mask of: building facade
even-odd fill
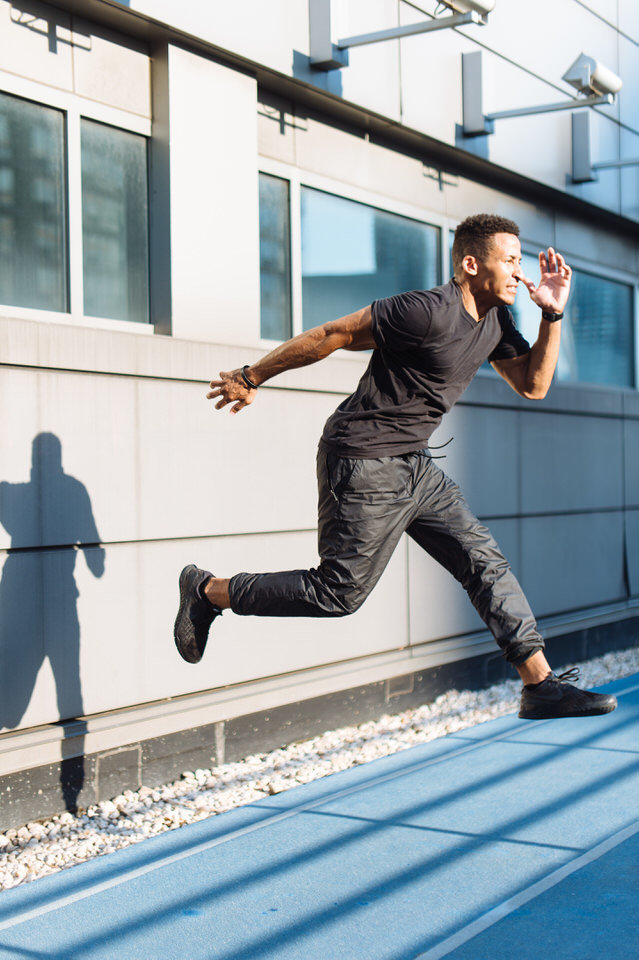
[[[162,782],[185,770],[272,747],[301,735],[431,696],[449,683],[480,683],[504,674],[499,652],[458,584],[407,540],[402,541],[376,590],[356,615],[328,622],[221,617],[202,663],[195,668],[179,660],[172,642],[179,570],[190,561],[223,575],[316,564],[315,449],[325,418],[355,386],[368,357],[340,354],[264,385],[255,404],[236,418],[213,410],[204,393],[216,373],[254,361],[279,340],[403,289],[432,286],[450,278],[450,241],[456,224],[472,212],[496,212],[520,223],[525,272],[535,277],[537,251],[555,245],[576,271],[555,384],[543,402],[521,400],[489,369],[483,370],[432,439],[435,444],[454,438],[441,462],[494,532],[531,600],[555,662],[632,643],[639,617],[639,421],[637,312],[639,283],[639,132],[639,9],[617,0],[498,0],[485,25],[473,23],[349,48],[347,65],[321,70],[311,62],[323,28],[331,41],[454,15],[432,0],[311,0],[214,0],[60,0],[55,4],[1,1],[0,8],[0,439],[2,454],[0,485],[0,826],[115,795],[125,787]],[[614,103],[584,106],[563,74],[585,52],[624,81]],[[494,119],[494,132],[465,136],[463,62],[481,79],[485,115],[574,100],[570,109]],[[585,123],[593,180],[576,183],[573,154]],[[517,324],[534,340],[538,316],[522,291],[516,309]]]

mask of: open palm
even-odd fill
[[[547,254],[542,251],[539,255],[540,277],[538,285],[521,273],[517,277],[527,288],[532,301],[542,309],[551,312],[562,313],[567,302],[570,290],[572,271],[561,254],[555,252],[553,248],[548,248]]]

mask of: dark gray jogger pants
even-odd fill
[[[517,667],[544,645],[525,595],[490,532],[470,511],[457,486],[434,464],[427,451],[377,459],[351,459],[328,455],[320,449],[317,466],[319,497],[318,545],[321,561],[318,568],[261,574],[239,573],[230,580],[231,609],[239,615],[329,617],[343,616],[356,611],[373,589],[404,531],[459,581],[509,661]]]

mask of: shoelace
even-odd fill
[[[574,667],[554,677],[556,680],[562,682],[574,682],[578,680],[580,675],[579,667]]]

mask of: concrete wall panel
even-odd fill
[[[140,385],[140,419],[139,484],[144,493],[140,505],[139,519],[141,536],[190,536],[315,528],[316,524],[316,449],[324,421],[337,404],[335,397],[263,389],[254,404],[236,416],[213,408],[200,386],[177,386],[171,391],[160,383]]]
[[[631,596],[635,597],[639,596],[639,510],[629,510],[626,514],[625,538],[626,544],[626,557],[628,576],[629,589]]]
[[[178,602],[177,577],[182,566],[193,561],[227,574],[248,568],[255,571],[311,566],[317,562],[314,534],[281,535],[268,537],[237,537],[153,543],[119,544],[88,550],[27,551],[5,557],[0,582],[0,654],[2,691],[0,725],[11,730],[168,697],[238,683],[407,646],[407,614],[402,600],[407,591],[405,550],[397,550],[373,595],[356,614],[342,620],[240,618],[228,612],[216,622],[210,645],[200,666],[183,663],[175,649],[172,633]]]
[[[341,92],[345,99],[356,102],[396,120],[400,118],[401,103],[400,86],[400,48],[397,40],[358,47],[349,49],[349,67],[341,72]],[[334,4],[333,33],[334,40],[373,32],[398,26],[398,6],[395,0],[349,0],[348,3]],[[371,83],[371,76],[383,76],[386,81],[382,84]]]
[[[172,46],[169,50],[169,94],[171,169],[171,227],[173,334],[181,338],[241,344],[253,342],[259,325],[259,218],[257,166],[257,88],[254,79]]]
[[[582,515],[525,518],[521,519],[522,553],[521,581],[537,617],[618,601],[625,598],[624,565],[623,512],[616,512]]]
[[[625,501],[627,506],[638,507],[639,503],[639,420],[626,420],[624,424],[624,458],[625,480]]]
[[[523,513],[534,513],[619,507],[623,505],[623,482],[622,463],[619,455],[623,440],[621,422],[604,418],[536,414],[531,412],[521,420],[521,504]]]
[[[147,117],[151,114],[150,68],[148,51],[141,46],[123,45],[121,37],[97,29],[90,24],[78,18],[73,19],[73,65],[74,91],[81,96]]]
[[[478,516],[516,515],[519,511],[519,412],[465,405],[454,408],[432,438],[433,454],[445,454],[445,459],[438,461],[439,465],[465,492],[471,508]],[[435,445],[446,442],[451,436],[455,439],[443,450],[434,450]]]
[[[115,379],[107,382],[101,378],[70,374],[12,370],[4,372],[0,389],[7,396],[28,398],[16,410],[16,416],[4,420],[2,433],[8,454],[4,459],[0,499],[1,522],[0,547],[55,545],[137,538],[141,491],[137,480],[140,448],[137,432],[135,381]]]
[[[37,1],[28,0],[25,4],[4,2],[0,7],[0,64],[2,69],[21,76],[26,76],[39,82],[70,91],[73,87],[72,44],[71,20],[69,15]]]

